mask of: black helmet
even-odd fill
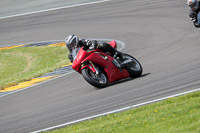
[[[70,36],[66,37],[65,42],[67,47],[71,52],[72,50],[72,49],[78,46],[79,42],[79,40],[77,36],[75,35],[68,35]]]

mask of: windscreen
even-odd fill
[[[76,48],[72,50],[72,54],[73,60],[75,60],[78,53],[80,49],[80,47],[76,47]]]

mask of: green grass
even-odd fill
[[[200,131],[200,92],[196,92],[187,95],[168,99],[163,101],[133,109],[119,113],[112,114],[105,116],[100,117],[93,120],[90,120],[71,125],[64,128],[46,132],[49,133],[199,133]]]
[[[14,48],[10,49],[0,50],[0,89],[14,85],[18,84],[18,83],[32,79],[32,78],[40,76],[48,72],[50,72],[57,68],[58,68],[68,63],[69,63],[69,61],[67,57],[68,53],[67,47],[63,46],[57,46],[51,47],[45,46],[41,46],[39,47],[22,47]]]

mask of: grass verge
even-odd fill
[[[164,133],[199,133],[200,131],[200,91],[182,96],[168,99],[163,101],[133,109],[119,113],[112,114],[105,116],[82,122],[68,126],[64,128],[46,132],[44,133],[159,133],[157,132]]]
[[[1,89],[15,85],[19,84],[18,83],[32,79],[32,78],[40,76],[48,72],[50,72],[57,68],[58,68],[70,62],[69,61],[67,57],[68,53],[67,47],[63,46],[42,46],[38,47],[20,47],[9,49],[0,50],[0,89]]]

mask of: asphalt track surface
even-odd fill
[[[26,13],[30,14],[30,12],[37,12],[43,10],[47,10],[56,8],[60,7],[69,6],[86,3],[98,1],[100,0],[67,0],[34,0],[29,1],[25,0],[3,0],[1,1],[0,2],[0,18],[4,18],[9,16],[13,16]]]
[[[0,20],[0,35],[1,45],[12,44],[18,44],[30,42],[38,42],[46,40],[61,40],[71,33],[77,34],[81,38],[103,38],[116,39],[126,43],[125,47],[122,51],[130,54],[137,58],[144,67],[143,77],[118,83],[103,89],[97,89],[88,84],[78,73],[74,72],[36,86],[30,88],[4,97],[0,97],[0,132],[4,133],[21,132],[19,133],[35,131],[75,120],[98,114],[140,103],[159,98],[199,88],[200,84],[200,46],[199,29],[194,28],[188,17],[189,10],[186,4],[185,0],[145,0],[141,1],[129,0],[113,0],[113,1],[58,10],[23,16],[9,18]]]

